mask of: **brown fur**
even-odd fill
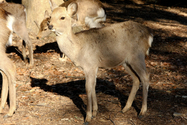
[[[95,89],[96,83],[96,77],[98,68],[101,67],[107,68],[122,65],[133,78],[133,86],[125,107],[124,107],[122,111],[125,112],[130,108],[135,97],[137,91],[139,87],[140,82],[142,82],[143,88],[143,97],[142,106],[141,110],[140,115],[144,115],[147,110],[147,101],[149,82],[149,75],[146,70],[145,55],[151,45],[153,38],[152,34],[149,29],[142,25],[138,23],[130,21],[114,24],[107,27],[96,29],[92,29],[78,33],[74,34],[71,27],[72,14],[76,11],[74,8],[75,4],[70,4],[67,9],[63,7],[59,7],[53,10],[51,17],[51,21],[48,29],[54,30],[57,35],[56,39],[60,50],[74,62],[76,66],[78,66],[82,68],[85,74],[86,80],[86,91],[88,98],[87,105],[86,118],[86,122],[90,121],[92,117],[96,116],[98,108]]]

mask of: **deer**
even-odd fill
[[[49,35],[50,33],[51,35],[51,31],[48,29],[48,25],[50,21],[50,15],[46,9],[44,16],[44,18],[40,24],[39,26],[36,22],[36,24],[39,29],[39,31],[36,38],[39,39],[43,38]]]
[[[138,23],[132,21],[128,21],[119,23],[112,24],[108,26],[101,28],[96,28],[79,32],[80,33],[73,33],[72,28],[72,18],[73,14],[77,11],[76,3],[70,3],[67,8],[63,7],[58,7],[54,9],[51,15],[51,19],[48,27],[52,31],[56,33],[56,38],[58,45],[60,49],[77,67],[81,67],[85,75],[85,85],[87,97],[88,98],[87,105],[85,123],[89,123],[92,117],[96,117],[98,109],[96,93],[95,89],[96,85],[96,80],[98,68],[111,68],[120,65],[122,65],[131,76],[133,80],[133,84],[132,89],[129,96],[126,104],[122,111],[124,113],[129,110],[133,102],[141,81],[143,88],[143,97],[141,110],[138,116],[143,116],[147,110],[147,101],[149,84],[149,74],[146,70],[145,57],[149,53],[149,49],[153,41],[153,36],[152,31],[148,28]],[[97,11],[98,15],[103,13],[102,8]]]
[[[16,21],[15,17],[6,11],[4,9],[0,8],[0,42],[0,59],[1,57],[0,66],[0,71],[2,75],[2,85],[1,98],[0,113],[3,113],[3,109],[6,103],[8,95],[9,95],[10,105],[9,112],[3,117],[11,117],[15,111],[16,109],[16,90],[15,86],[16,82],[16,67],[14,63],[7,57],[6,51],[6,47],[7,41],[12,41],[12,39],[11,35],[13,32],[13,27],[14,21]]]
[[[29,60],[30,58],[29,62],[31,66],[34,64],[33,55],[33,51],[32,42],[29,40],[28,31],[26,27],[26,9],[23,5],[19,4],[6,2],[5,0],[1,0],[0,3],[0,7],[2,8],[13,15],[15,18],[15,20],[13,26],[13,31],[23,40],[22,49],[22,53],[24,61],[26,60],[26,46],[27,45],[28,46],[29,54]],[[9,42],[8,44],[7,42],[7,46],[9,46],[13,44]],[[24,44],[26,43],[26,45]]]
[[[106,16],[104,8],[103,10],[103,6],[101,2],[102,1],[96,0],[68,0],[70,1],[65,1],[65,2],[59,5],[59,7],[67,7],[70,3],[75,3],[77,8],[76,11],[73,16],[74,18],[74,24],[72,24],[75,28],[74,32],[78,32],[82,30],[86,30],[92,28],[98,28],[103,27],[103,26],[102,22],[106,21]],[[48,29],[48,25],[50,21],[50,15],[48,11],[45,11],[44,15],[44,19],[40,24],[40,25],[37,24],[39,28],[39,31],[37,35],[37,39],[43,38],[49,35],[52,32]],[[51,10],[52,12],[54,8],[58,7],[52,0],[49,0]],[[102,7],[103,15],[98,15],[97,13],[98,9],[101,9]],[[78,28],[76,27],[79,26]]]

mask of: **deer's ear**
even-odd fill
[[[67,11],[71,18],[75,13],[76,13],[78,8],[77,3],[73,3],[75,2],[71,3],[70,3],[67,8]]]
[[[51,17],[50,16],[49,12],[46,10],[44,14],[44,19],[47,18]]]
[[[49,0],[49,2],[51,10],[52,11],[59,6],[57,5],[51,0]]]

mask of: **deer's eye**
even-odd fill
[[[59,18],[62,20],[63,20],[66,18],[64,17]]]

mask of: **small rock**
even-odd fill
[[[185,114],[174,112],[173,115],[174,116],[176,117],[185,116]]]
[[[187,96],[182,95],[184,96],[181,97],[187,99]]]
[[[46,103],[38,103],[37,106],[46,106]]]

